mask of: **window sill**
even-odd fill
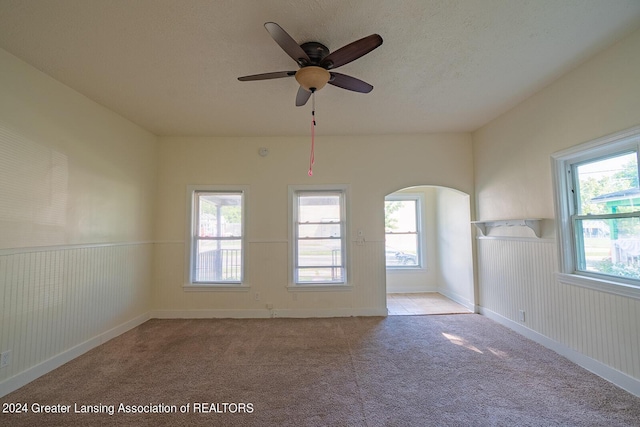
[[[427,270],[426,268],[418,266],[400,267],[391,266],[387,266],[386,269],[387,273],[403,273],[403,272],[407,273],[426,272]]]
[[[636,299],[640,299],[640,287],[634,285],[603,279],[576,274],[556,273],[556,279],[562,283],[581,287],[594,290],[612,294]]]
[[[291,292],[313,292],[342,291],[352,291],[353,289],[352,285],[344,284],[289,284],[286,289]]]
[[[209,291],[246,291],[250,291],[250,286],[246,284],[235,284],[237,285],[229,284],[187,284],[183,286],[183,290],[188,292]]]

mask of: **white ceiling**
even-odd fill
[[[239,83],[237,76],[298,68],[273,40],[262,25],[269,20],[279,23],[297,42],[321,41],[332,51],[365,36],[378,32],[385,41],[378,49],[338,70],[374,85],[373,93],[359,94],[328,85],[316,94],[317,133],[328,135],[381,134],[474,131],[580,63],[640,26],[640,0],[194,0],[0,0],[0,47],[70,87],[158,135],[205,136],[271,136],[306,135],[309,131],[311,103],[304,107],[294,107],[297,84],[294,78]]]

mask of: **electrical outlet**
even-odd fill
[[[9,365],[11,360],[11,350],[9,350],[4,352],[0,353],[0,368],[3,368]]]
[[[260,294],[259,292],[255,292],[254,295],[254,300],[256,301],[260,301]]]
[[[525,322],[525,311],[523,310],[519,310],[519,318],[520,322]]]
[[[273,318],[277,318],[278,317],[278,313],[277,310],[272,310],[272,314],[271,312]]]

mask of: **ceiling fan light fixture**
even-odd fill
[[[296,72],[295,77],[299,84],[307,91],[312,92],[322,89],[331,78],[330,72],[320,66],[308,66],[300,69]]]

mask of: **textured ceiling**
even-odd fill
[[[315,95],[319,133],[327,135],[377,134],[472,131],[501,114],[575,66],[640,26],[640,0],[260,0],[0,0],[0,47],[88,97],[158,135],[206,136],[223,135],[308,135],[311,105],[294,107],[297,84],[294,78],[239,83],[237,76],[275,71],[296,70],[297,66],[271,38],[263,26],[266,21],[278,22],[297,42],[319,41],[333,50],[375,32],[384,38],[383,46],[338,70],[374,85],[371,94],[352,93],[329,85]]]

